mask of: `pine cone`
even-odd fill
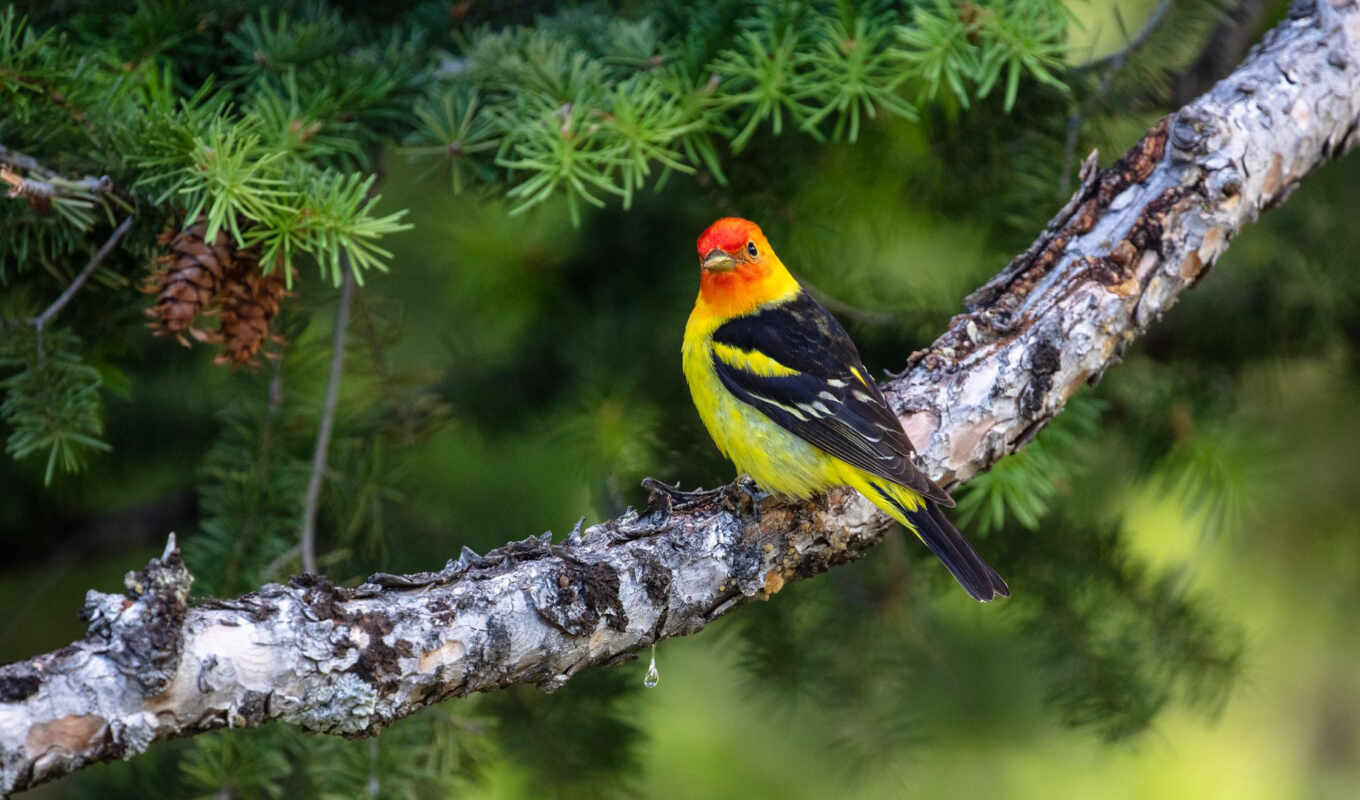
[[[270,275],[262,275],[257,248],[238,249],[225,232],[219,231],[212,245],[205,240],[206,222],[201,220],[176,234],[166,230],[157,241],[171,251],[159,257],[155,269],[141,290],[157,297],[155,304],[144,311],[154,320],[148,325],[158,337],[172,335],[185,347],[191,345],[185,334],[201,342],[224,343],[224,351],[214,358],[214,363],[257,366],[256,356],[269,338],[281,344],[282,338],[271,334],[272,323],[286,294],[286,282],[281,269]],[[217,331],[202,330],[192,325],[200,316],[220,316]]]
[[[157,258],[157,267],[140,290],[157,296],[155,304],[145,310],[146,315],[154,319],[148,325],[157,336],[174,336],[185,348],[190,345],[185,333],[201,341],[217,341],[216,335],[192,327],[194,320],[207,310],[228,272],[236,267],[236,253],[225,232],[219,231],[212,246],[205,241],[206,223],[201,219],[187,229],[174,233],[168,230],[160,235],[157,242],[171,251]]]
[[[279,270],[269,275],[260,274],[257,260],[238,260],[239,269],[229,275],[220,292],[221,322],[218,335],[225,344],[225,351],[214,358],[214,363],[225,364],[258,366],[255,356],[268,338],[282,344],[282,337],[271,336],[271,325],[279,310],[281,301],[286,294],[285,281]]]

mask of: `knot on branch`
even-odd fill
[[[549,579],[530,592],[536,613],[546,622],[569,636],[581,636],[591,634],[602,620],[611,628],[618,631],[627,630],[628,617],[620,597],[620,577],[610,564],[564,560],[563,565],[553,571]]]
[[[89,649],[106,657],[123,673],[136,681],[144,695],[151,696],[165,689],[177,669],[181,649],[182,625],[186,614],[192,577],[185,566],[172,533],[163,556],[150,560],[143,570],[129,572],[125,577],[126,594],[110,594],[89,590],[81,617],[90,624],[85,642]]]

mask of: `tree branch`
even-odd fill
[[[0,163],[9,164],[37,175],[45,179],[60,177],[57,173],[45,167],[34,158],[23,153],[11,150],[0,143]]]
[[[103,759],[132,757],[157,739],[280,720],[319,732],[362,737],[441,699],[525,683],[555,690],[584,667],[616,662],[663,638],[688,634],[747,601],[860,556],[879,541],[890,524],[870,503],[849,490],[834,490],[824,505],[767,499],[757,517],[746,494],[731,487],[684,499],[652,482],[649,507],[571,534],[557,546],[545,535],[506,545],[482,557],[468,551],[437,573],[375,575],[357,589],[337,588],[322,577],[305,576],[237,598],[188,607],[189,576],[175,547],[126,579],[126,594],[89,593],[85,610],[91,632],[73,645],[0,669],[0,791],[21,790]],[[1300,3],[1228,79],[1155,127],[1108,170],[1088,170],[1082,187],[1031,247],[966,300],[967,311],[884,388],[920,451],[926,472],[947,485],[963,481],[1029,441],[1081,384],[1096,380],[1134,338],[1168,309],[1219,257],[1232,237],[1262,211],[1281,203],[1304,175],[1353,146],[1360,123],[1360,7]]]
[[[321,487],[326,469],[328,452],[343,365],[346,334],[356,279],[347,259],[342,253],[341,259],[342,281],[340,297],[338,301],[329,374],[306,496],[300,532],[299,548],[304,572],[317,572],[315,549],[315,525]]]
[[[44,335],[45,327],[70,301],[97,267],[104,260],[130,228],[133,218],[129,215],[117,227],[58,298],[38,315],[28,320],[36,329],[38,356],[40,360],[44,357]]]

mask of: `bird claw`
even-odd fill
[[[713,499],[722,495],[729,487],[721,487],[709,490],[699,489],[692,491],[681,490],[678,485],[673,486],[649,477],[643,479],[641,485],[654,497],[658,495],[665,496],[672,505],[686,505]]]
[[[721,488],[724,493],[724,499],[729,508],[738,512],[742,511],[743,500],[749,503],[750,509],[756,523],[761,522],[761,504],[764,499],[770,497],[771,493],[760,488],[749,476],[741,475],[733,483]]]
[[[642,480],[642,486],[650,492],[653,499],[665,498],[667,512],[671,506],[679,507],[698,503],[718,501],[730,511],[741,513],[748,504],[757,524],[761,517],[761,502],[772,495],[758,486],[749,476],[741,475],[732,483],[712,489],[681,490],[678,485],[673,486],[649,477]]]

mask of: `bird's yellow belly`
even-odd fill
[[[748,474],[761,488],[777,493],[804,498],[846,482],[841,465],[821,450],[786,430],[757,410],[734,396],[723,387],[713,365],[706,342],[684,349],[684,370],[696,407],[705,426],[718,447],[734,464],[739,472]]]

